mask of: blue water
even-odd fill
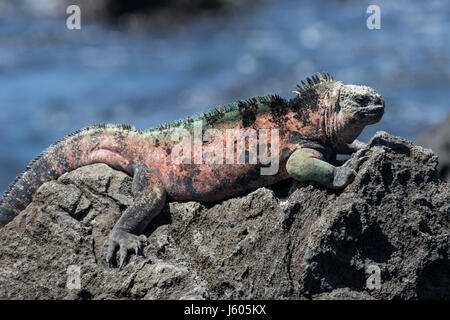
[[[82,22],[82,30],[70,31],[65,27],[65,13],[58,18],[43,18],[18,14],[0,17],[0,193],[4,190],[11,180],[26,166],[27,162],[60,137],[84,126],[103,122],[132,124],[141,129],[192,114],[218,105],[269,93],[277,93],[288,98],[298,82],[318,71],[327,71],[345,83],[370,85],[385,97],[386,111],[382,122],[366,129],[360,138],[367,141],[375,131],[382,130],[411,139],[443,118],[449,110],[450,48],[448,32],[450,28],[450,3],[446,1],[290,1],[264,1],[254,9],[233,14],[195,19],[181,26],[135,32],[118,30],[111,27]],[[381,7],[381,30],[368,30],[366,26],[366,7],[373,3]]]

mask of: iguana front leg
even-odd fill
[[[300,148],[292,153],[289,158],[286,165],[286,169],[290,176],[296,180],[305,182],[306,181],[314,181],[333,189],[341,189],[351,183],[356,175],[356,171],[363,158],[357,159],[356,162],[353,158],[347,161],[344,165],[337,167],[323,160],[323,156],[317,150],[305,148]]]
[[[143,166],[137,166],[134,171],[132,190],[134,198],[133,204],[126,210],[117,222],[110,234],[107,258],[107,262],[109,266],[113,266],[115,262],[115,255],[119,250],[119,269],[124,266],[130,250],[134,251],[138,255],[142,255],[142,248],[147,239],[144,235],[136,236],[143,232],[152,219],[160,213],[165,203],[166,197],[166,192],[164,187],[158,177],[149,171],[147,167]]]

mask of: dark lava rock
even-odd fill
[[[131,178],[102,164],[88,166],[66,174],[57,180],[43,185],[27,208],[0,232],[0,299],[308,299],[448,299],[450,295],[449,237],[450,185],[438,177],[437,158],[431,151],[380,131],[363,151],[368,156],[353,183],[341,191],[329,190],[316,184],[300,184],[290,180],[270,188],[261,188],[245,196],[213,204],[193,202],[167,204],[164,210],[148,229],[149,245],[144,249],[145,258],[133,256],[123,270],[107,267],[105,261],[108,235],[116,220],[131,202]],[[71,271],[74,265],[80,269],[81,287],[73,287]]]
[[[437,155],[439,159],[438,170],[440,176],[445,180],[450,182],[450,112],[444,120],[427,132],[419,136],[416,140],[417,144],[422,145],[433,150],[433,152]]]

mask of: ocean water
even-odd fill
[[[382,94],[386,102],[386,112],[381,122],[365,129],[360,140],[367,141],[378,129],[411,139],[443,118],[449,112],[450,56],[449,32],[450,28],[450,1],[375,1],[381,10],[381,30],[369,30],[366,25],[368,2],[362,1],[263,1],[251,9],[227,15],[193,19],[182,25],[138,31],[122,31],[113,27],[82,21],[82,30],[68,30],[65,23],[66,15],[50,18],[24,14],[2,15],[0,21],[0,191],[1,193],[29,161],[57,139],[79,128],[98,123],[127,123],[143,129],[237,100],[270,93],[290,97],[297,83],[316,72],[326,71],[345,83],[369,85]]]

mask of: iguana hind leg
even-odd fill
[[[129,251],[133,251],[138,255],[142,255],[142,249],[147,240],[145,235],[140,235],[151,221],[155,217],[160,213],[165,203],[166,197],[166,192],[164,187],[159,178],[155,175],[145,166],[137,166],[134,171],[133,183],[132,188],[134,199],[133,203],[123,214],[117,222],[110,234],[107,258],[107,263],[112,267],[115,263],[115,257],[118,250],[119,252],[119,267],[122,268],[126,263]]]
[[[323,160],[323,156],[317,150],[306,148],[300,148],[293,152],[288,159],[286,166],[287,171],[291,177],[299,181],[314,181],[333,189],[341,189],[351,183],[356,175],[356,171],[364,158],[350,159],[343,165],[339,167],[336,167],[329,163]]]

